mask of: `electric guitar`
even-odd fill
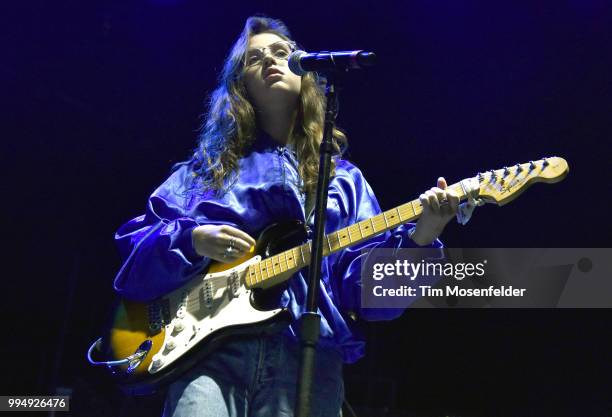
[[[284,289],[284,283],[297,271],[310,264],[310,245],[303,222],[295,222],[271,225],[263,231],[251,252],[233,263],[213,262],[205,272],[201,273],[177,289],[154,301],[142,303],[122,299],[114,311],[112,324],[107,334],[92,344],[88,352],[88,359],[93,365],[105,365],[117,379],[118,384],[124,391],[134,394],[152,393],[159,386],[175,379],[231,336],[273,331],[279,326],[285,326],[290,320],[290,312],[278,307],[278,298]],[[567,162],[558,156],[486,172],[449,186],[461,199],[480,204],[484,203],[507,204],[535,182],[555,183],[562,180],[569,171]],[[336,252],[420,217],[423,209],[418,199],[414,200],[329,234],[323,238],[323,257]]]

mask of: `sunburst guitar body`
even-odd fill
[[[290,322],[291,316],[286,309],[278,308],[280,297],[286,286],[281,284],[266,288],[248,288],[244,285],[246,272],[250,266],[281,251],[306,241],[308,232],[302,222],[295,221],[271,225],[264,230],[249,254],[232,263],[212,262],[204,275],[198,276],[180,288],[148,304],[121,299],[115,309],[111,327],[105,339],[99,339],[88,354],[93,362],[93,355],[99,356],[103,351],[105,357],[112,358],[109,366],[116,381],[125,392],[137,395],[149,394],[165,382],[174,380],[228,339],[245,335],[278,331]]]

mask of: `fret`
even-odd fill
[[[390,210],[391,214],[392,224],[393,226],[398,225],[399,225],[402,223],[401,219],[399,215],[399,210],[398,212],[397,208],[393,208],[395,209]]]
[[[293,247],[292,249],[291,249],[287,251],[288,253],[286,258],[287,260],[288,267],[289,269],[293,269],[297,267],[296,262],[294,251]]]
[[[386,216],[385,212],[382,212],[382,214],[385,224],[386,228],[389,228],[389,226]]]
[[[278,275],[278,274],[283,272],[281,266],[280,257],[279,255],[275,255],[270,258],[270,260],[272,264],[274,275]],[[278,273],[274,270],[274,266],[277,266],[277,268],[279,272]]]
[[[272,269],[273,273],[275,276],[282,272],[282,271],[279,266],[279,259],[278,255],[274,255],[269,258],[272,265]]]
[[[274,269],[274,266],[272,261],[272,257],[269,258],[265,260],[267,261],[265,262],[269,263],[268,268],[269,271],[271,268],[272,274],[273,275],[277,274],[276,273]]]
[[[272,272],[272,277],[276,276],[278,272],[275,270],[274,266],[278,264],[279,263],[275,262],[275,256],[274,255],[267,259],[267,261],[269,264],[269,270],[273,271]]]
[[[263,259],[262,258],[261,263],[263,266],[264,267],[260,270],[264,271],[261,276],[261,282],[265,282],[269,277],[270,279],[270,269],[269,269],[267,264],[266,263],[267,259]],[[265,274],[264,276],[263,274],[264,272]]]
[[[306,266],[306,262],[303,251],[303,245],[301,245],[299,246],[302,260],[304,266],[305,264]]]
[[[263,261],[260,261],[260,269],[262,276],[262,282],[268,279],[269,275],[265,262],[265,260],[261,260]],[[263,273],[265,270],[266,276],[264,277]],[[262,267],[263,264],[263,269]]]
[[[403,210],[404,214],[403,216],[404,218],[403,220],[404,222],[411,219],[412,217],[412,216],[409,211],[410,208],[408,203],[402,205],[398,211],[400,211],[400,214]]]
[[[369,229],[371,228],[371,221],[370,221],[370,225],[367,224],[368,220],[369,220],[371,219],[367,219],[363,221],[364,225],[364,229],[366,229],[366,236],[369,236],[373,234],[374,233],[368,230]]]
[[[348,238],[349,242],[345,243],[342,243],[342,239],[347,239],[347,234],[346,236],[344,233],[348,232],[347,231],[345,227],[344,229],[342,229],[337,232],[338,238],[341,243],[344,246],[346,246],[351,243],[350,242],[350,238],[349,240]],[[344,234],[341,235],[340,233],[342,232]]]
[[[361,226],[361,222],[358,222],[357,225],[358,226],[361,238],[362,239],[364,239],[363,230],[362,232]]]
[[[278,262],[275,264],[278,266],[280,273],[282,273],[287,272],[283,270],[283,262],[282,258],[283,254],[282,252],[278,254],[274,257],[276,258]]]
[[[349,239],[349,241],[352,245],[353,241],[353,240],[351,236],[351,228],[354,228],[354,225],[352,225],[346,228],[348,237]]]
[[[296,247],[291,251],[293,256],[294,267],[298,268],[301,267],[300,258],[298,247]]]
[[[351,227],[351,231],[354,235],[355,242],[356,241],[360,241],[363,237],[361,231],[361,230],[358,224],[353,224]]]
[[[414,200],[410,201],[410,202],[414,216],[417,216],[417,214],[414,204]]]
[[[377,233],[383,230],[384,228],[383,226],[379,224],[381,219],[380,220],[380,215],[377,215],[373,217],[374,231]]]
[[[335,238],[335,242],[332,245],[332,247],[336,250],[340,248],[341,246],[340,242],[338,238],[337,233],[331,233],[328,235],[328,239]]]
[[[251,266],[250,264],[248,271],[248,286],[251,287],[253,286],[253,279],[254,275],[256,278],[256,271],[252,264]]]
[[[285,254],[285,262],[287,270],[290,270],[291,269],[289,265],[287,254],[286,252],[282,252]]]
[[[255,268],[254,264],[253,267],[253,268],[255,272],[255,280],[256,278],[255,284],[256,284],[261,281],[262,281],[261,272],[261,263],[259,262],[257,263],[259,268]],[[259,270],[259,274],[258,276],[258,272]]]
[[[329,236],[325,236],[326,241],[328,245],[329,251],[329,253],[333,252],[333,251],[329,238]]]
[[[369,219],[372,227],[372,232],[375,233],[376,233],[376,229],[374,224],[373,221],[373,217],[372,217]]]
[[[294,263],[295,267],[299,267],[300,263],[299,265],[298,252],[297,247],[292,250],[292,251]]]

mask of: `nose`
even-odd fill
[[[276,59],[272,53],[269,49],[265,48],[264,51],[262,62],[263,63],[262,67],[265,68],[273,63],[276,64]]]

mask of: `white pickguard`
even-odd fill
[[[245,287],[244,280],[248,266],[261,260],[261,256],[256,256],[240,265],[228,270],[210,274],[195,279],[189,284],[180,288],[162,299],[169,302],[172,321],[164,326],[166,331],[163,348],[155,355],[148,369],[149,373],[154,374],[164,370],[210,334],[220,329],[230,326],[250,324],[255,324],[266,320],[280,313],[282,309],[263,311],[253,308],[250,301],[251,291]]]

